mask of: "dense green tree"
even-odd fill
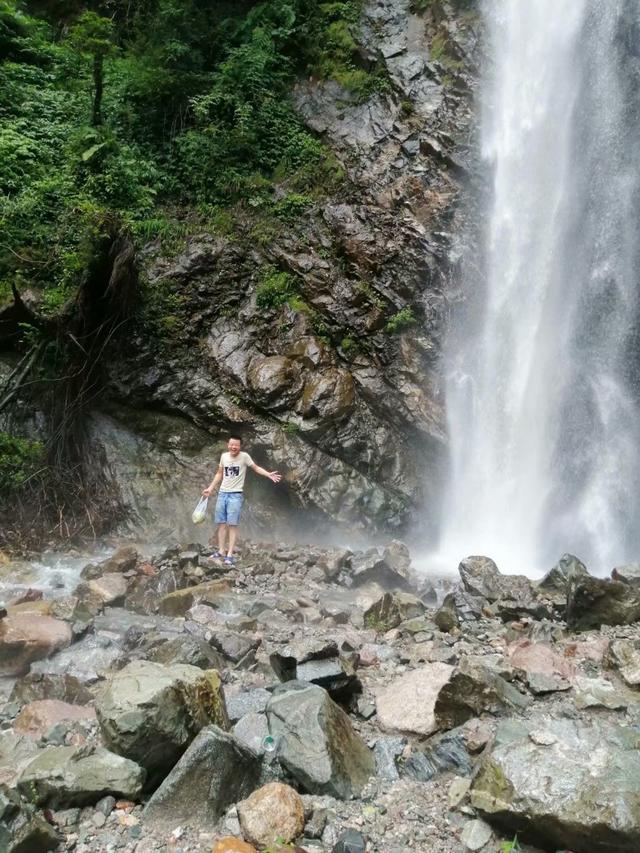
[[[91,11],[84,11],[71,29],[69,39],[71,46],[82,54],[89,55],[92,61],[93,83],[93,100],[91,116],[91,124],[96,127],[102,124],[102,103],[104,80],[104,59],[115,52],[114,37],[114,27],[111,19],[101,16]]]

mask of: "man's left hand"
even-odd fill
[[[276,471],[272,471],[274,472],[269,472],[268,475],[269,479],[271,480],[275,483],[277,483],[282,479],[282,475]]]

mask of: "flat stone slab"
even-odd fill
[[[381,728],[387,731],[407,732],[425,735],[433,734],[438,728],[435,716],[435,705],[441,689],[449,680],[455,668],[447,664],[436,662],[424,666],[407,673],[394,680],[391,684],[377,693],[376,700],[377,717]]]

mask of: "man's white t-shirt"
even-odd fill
[[[248,453],[241,451],[234,458],[230,452],[222,453],[219,464],[223,471],[223,479],[220,488],[220,492],[242,492],[244,484],[247,468],[253,466],[253,461]]]

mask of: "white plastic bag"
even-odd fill
[[[192,514],[192,520],[194,524],[198,524],[203,522],[206,518],[208,499],[207,497],[202,497],[198,503]]]

